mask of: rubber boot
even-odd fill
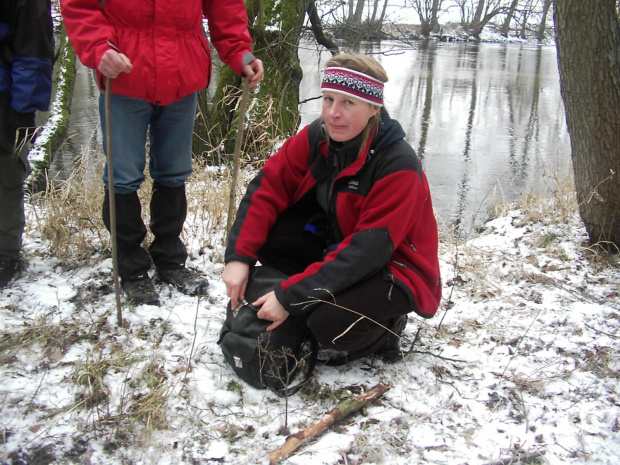
[[[166,269],[183,268],[188,255],[186,249],[180,238],[187,212],[187,204],[184,185],[171,188],[154,182],[150,206],[150,213],[151,217],[150,228],[154,236],[154,240],[149,248],[150,255],[157,268]]]
[[[187,250],[180,238],[187,212],[187,203],[184,184],[177,187],[167,187],[154,182],[150,206],[151,218],[150,227],[155,239],[148,250],[156,266],[158,276],[164,281],[175,286],[182,292],[189,295],[205,294],[208,286],[208,281],[198,273],[185,267],[187,256]]]
[[[159,297],[148,275],[151,264],[151,258],[149,254],[141,245],[147,231],[141,216],[141,206],[137,192],[129,194],[115,194],[116,220],[116,237],[118,269],[122,285],[128,298],[138,304],[142,303],[155,305],[159,303]],[[109,193],[106,189],[103,206],[102,215],[105,226],[110,232],[110,204]]]

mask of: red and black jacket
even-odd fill
[[[353,162],[339,173],[333,182],[331,201],[328,214],[340,229],[342,239],[323,260],[312,264],[303,272],[292,276],[275,289],[277,299],[290,314],[301,314],[313,307],[299,304],[318,299],[327,300],[354,284],[381,271],[387,280],[402,288],[411,297],[411,310],[423,317],[430,318],[436,313],[441,296],[441,284],[438,257],[438,235],[428,183],[420,162],[411,146],[404,139],[405,133],[397,121],[390,119],[386,111],[381,110],[382,122],[376,134]],[[225,254],[225,262],[235,260],[253,264],[257,261],[257,252],[265,242],[269,231],[279,214],[311,192],[329,173],[327,142],[319,119],[286,141],[282,148],[268,160],[257,176],[252,180],[240,205]]]

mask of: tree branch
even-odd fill
[[[307,0],[306,7],[306,11],[310,20],[311,25],[311,29],[315,38],[319,44],[327,48],[333,56],[339,54],[339,47],[331,38],[324,33],[321,20],[316,9],[315,0]]]
[[[361,409],[381,396],[392,387],[380,383],[364,393],[342,402],[329,412],[320,420],[308,426],[307,428],[292,435],[286,440],[285,444],[271,453],[268,458],[270,465],[275,465],[278,461],[287,457],[302,445],[320,434],[337,421],[356,411]]]

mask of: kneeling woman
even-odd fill
[[[252,180],[240,205],[225,254],[226,265],[222,276],[234,307],[243,300],[250,269],[257,261],[287,273],[290,277],[253,304],[262,307],[257,316],[272,322],[268,329],[273,330],[291,315],[304,316],[310,329],[323,347],[343,352],[349,360],[376,353],[388,360],[398,357],[398,340],[410,311],[429,319],[437,310],[441,294],[438,258],[438,236],[427,179],[413,149],[404,139],[405,134],[400,124],[389,117],[383,106],[383,88],[388,79],[385,71],[375,59],[363,55],[344,54],[333,57],[327,64],[321,87],[323,97],[322,116],[285,142],[282,148],[268,160],[257,176]]]

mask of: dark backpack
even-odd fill
[[[250,304],[255,300],[271,291],[284,280],[288,278],[287,275],[271,267],[259,266],[251,268],[245,295],[246,304],[233,311],[229,300],[227,307],[226,318],[220,333],[218,343],[227,362],[241,379],[256,388],[262,389],[268,388],[283,396],[297,392],[310,377],[315,367],[318,350],[318,344],[307,327],[304,318],[291,315],[279,326],[270,332],[265,330],[272,322],[257,318],[258,309]],[[303,372],[303,380],[294,385],[294,380]]]

